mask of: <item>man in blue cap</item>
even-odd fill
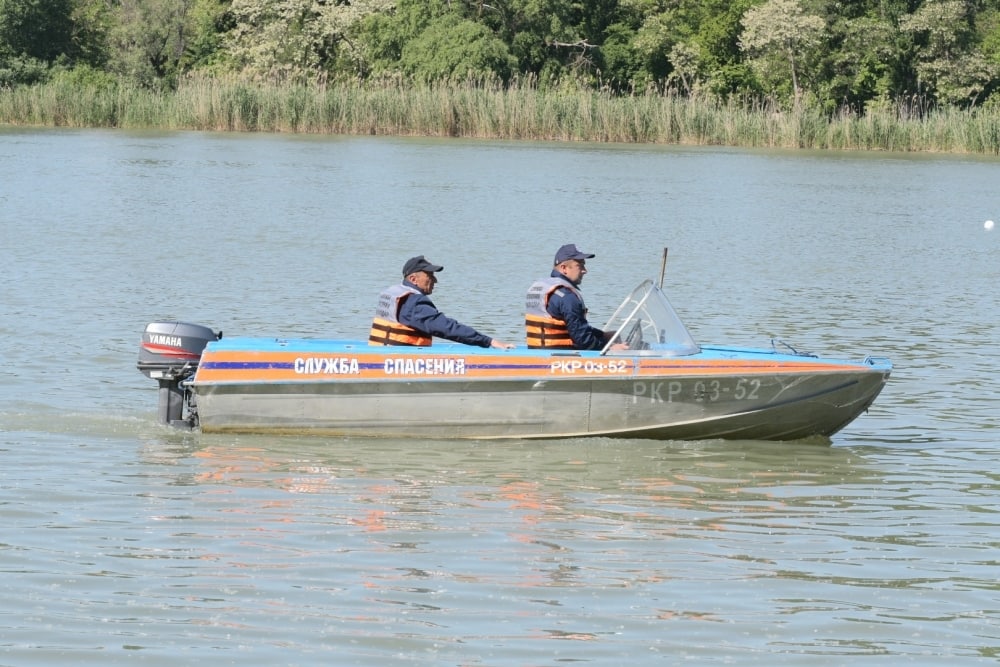
[[[549,277],[539,279],[530,287],[527,295],[525,320],[528,348],[598,350],[602,349],[614,334],[591,326],[587,320],[587,311],[580,288],[583,277],[587,272],[586,261],[596,255],[580,251],[575,244],[567,244],[559,248],[554,259],[554,267]],[[624,343],[617,343],[610,349],[628,349]]]
[[[511,349],[514,345],[498,341],[452,319],[440,312],[429,298],[437,281],[435,273],[443,270],[443,266],[433,264],[422,255],[410,259],[402,266],[403,282],[387,288],[381,293],[369,337],[369,345],[431,346],[433,336],[460,343],[487,348]]]

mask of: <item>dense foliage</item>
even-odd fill
[[[587,88],[621,95],[652,90],[719,99],[862,112],[907,100],[914,108],[1000,106],[1000,0],[71,0],[0,0],[0,89],[59,79],[113,86],[125,83],[153,90],[173,90],[184,76],[235,76],[262,83],[294,85],[351,81],[526,83],[544,90]]]

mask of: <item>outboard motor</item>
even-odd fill
[[[197,415],[189,401],[189,390],[183,385],[196,371],[202,353],[208,342],[220,339],[223,332],[216,333],[204,326],[176,321],[159,321],[148,324],[142,336],[137,367],[144,375],[159,382],[159,421],[167,425],[190,428],[197,425]],[[185,407],[189,408],[185,416]]]

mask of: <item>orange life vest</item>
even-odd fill
[[[401,323],[398,319],[399,310],[405,299],[421,293],[414,288],[399,283],[388,288],[380,294],[376,314],[373,320],[369,336],[369,345],[432,346],[432,337],[428,334],[412,327]]]
[[[563,349],[575,349],[565,321],[552,317],[546,309],[550,297],[557,289],[564,288],[573,291],[583,303],[581,292],[566,280],[550,276],[539,280],[532,284],[527,293],[525,323],[527,343],[528,348]]]

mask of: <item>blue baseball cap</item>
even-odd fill
[[[592,258],[596,256],[595,254],[584,253],[577,248],[575,244],[566,244],[559,248],[559,249],[555,255],[554,265],[557,265],[568,260],[583,260]]]

